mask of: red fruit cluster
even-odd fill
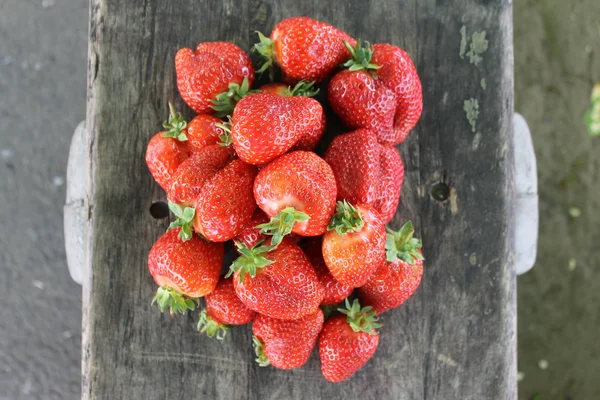
[[[418,288],[423,272],[421,242],[413,237],[413,226],[409,221],[397,232],[386,226],[397,212],[405,169],[395,145],[401,143],[420,118],[422,107],[421,83],[409,55],[400,48],[384,43],[365,47],[345,33],[328,24],[305,17],[282,20],[268,38],[261,34],[254,49],[265,58],[259,72],[280,68],[283,81],[252,89],[255,71],[247,54],[234,44],[225,42],[200,43],[195,50],[181,48],[175,58],[178,91],[186,104],[198,114],[189,123],[169,104],[170,114],[163,131],[149,139],[145,160],[154,179],[166,192],[175,219],[150,250],[147,267],[159,288],[152,302],[173,314],[195,310],[204,296],[206,305],[199,318],[198,331],[221,340],[232,326],[251,323],[258,364],[287,370],[304,366],[318,342],[322,373],[328,381],[339,382],[349,378],[373,356],[379,343],[377,315],[403,304]],[[332,77],[326,91],[330,106],[352,132],[336,136],[322,158],[313,152],[326,132],[326,120],[322,104],[313,98],[320,89],[314,86]],[[233,240],[239,256],[221,278],[225,242]]]

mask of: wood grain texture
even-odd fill
[[[184,0],[169,2],[154,0],[92,0],[87,124],[91,138],[92,173],[89,190],[92,208],[87,262],[91,270],[84,283],[84,311],[83,394],[90,399],[144,399],[185,398],[240,399],[516,399],[515,279],[512,262],[512,179],[510,141],[512,133],[512,7],[509,1],[457,0],[449,3],[434,0],[325,2],[316,0],[296,1],[227,0],[219,2]],[[148,304],[156,288],[146,268],[147,251],[167,226],[167,220],[153,220],[148,211],[151,202],[165,198],[148,173],[143,156],[148,139],[159,130],[166,113],[166,101],[171,98],[182,109],[175,83],[173,57],[179,47],[194,47],[200,41],[229,40],[249,51],[257,30],[267,33],[282,18],[303,14],[331,23],[359,38],[399,45],[412,54],[423,82],[425,110],[420,124],[400,147],[407,170],[400,209],[392,224],[397,227],[408,217],[413,220],[424,243],[426,261],[423,282],[417,293],[403,306],[382,316],[381,344],[374,358],[345,384],[330,384],[322,378],[316,353],[304,368],[288,372],[255,365],[249,326],[235,329],[223,344],[196,334],[197,313],[179,318],[162,315]],[[467,32],[486,31],[490,46],[477,67],[459,56],[461,26],[465,25]],[[462,104],[472,97],[480,102],[476,133],[471,131]],[[434,200],[429,191],[438,182],[449,186],[449,200]],[[487,89],[480,87],[481,77],[486,79]]]

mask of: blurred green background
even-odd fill
[[[524,115],[530,126],[537,158],[540,202],[540,233],[537,262],[532,271],[518,278],[518,362],[520,374],[519,393],[521,399],[600,399],[600,277],[598,269],[600,265],[600,137],[589,138],[582,118],[590,104],[592,85],[600,79],[600,0],[514,0],[515,84],[515,109]]]

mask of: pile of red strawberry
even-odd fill
[[[259,72],[279,66],[284,83],[269,84],[251,91],[255,73],[249,57],[236,45],[224,42],[202,43],[194,50],[180,49],[175,58],[178,89],[185,103],[198,114],[188,123],[171,107],[170,120],[164,124],[167,131],[155,135],[149,142],[145,160],[155,180],[167,193],[170,208],[177,218],[149,251],[148,268],[159,288],[153,301],[172,314],[194,310],[205,296],[206,308],[200,315],[199,330],[222,340],[230,326],[251,323],[258,363],[284,369],[298,368],[306,363],[318,339],[322,373],[329,381],[344,381],[366,363],[379,346],[377,315],[402,304],[418,287],[423,271],[420,240],[413,238],[413,225],[408,221],[398,232],[386,227],[397,210],[405,170],[395,145],[402,142],[417,122],[422,110],[421,85],[411,58],[402,49],[385,43],[361,48],[361,43],[330,25],[304,17],[286,19],[277,24],[269,38],[259,34],[260,42],[253,48],[266,59]],[[331,77],[327,87],[329,105],[351,132],[336,136],[322,158],[313,152],[327,128],[322,104],[310,97],[317,93],[316,85]],[[233,240],[239,254],[225,277],[221,277],[225,242]],[[336,309],[335,305],[343,302],[346,308]]]

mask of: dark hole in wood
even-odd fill
[[[150,206],[149,211],[152,217],[156,219],[163,219],[168,217],[169,215],[169,209],[167,203],[166,203],[162,201],[158,201],[156,202],[155,202]]]
[[[433,199],[439,201],[444,201],[448,199],[449,195],[449,189],[448,185],[442,182],[440,182],[433,185],[430,192]]]

